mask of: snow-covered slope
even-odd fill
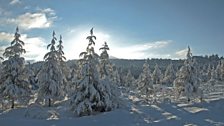
[[[224,125],[224,115],[223,117],[224,109],[224,103],[223,94],[218,95],[216,94],[209,96],[212,97],[216,97],[213,99],[205,99],[205,101],[201,103],[173,103],[167,102],[159,104],[148,104],[145,100],[138,98],[135,92],[130,91],[126,91],[126,89],[122,89],[123,91],[122,95],[123,101],[123,106],[120,108],[113,111],[109,112],[102,113],[90,116],[78,117],[74,117],[72,113],[68,111],[65,106],[51,107],[52,108],[46,107],[34,106],[27,108],[18,108],[14,110],[10,110],[2,112],[0,112],[0,126],[13,126],[17,125],[26,126],[75,126],[73,125],[83,126],[144,126],[153,125],[160,126],[174,125],[178,126],[183,125],[187,126],[191,125],[204,126],[220,126]],[[34,115],[40,114],[40,117]],[[45,119],[41,119],[42,116]]]

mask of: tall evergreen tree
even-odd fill
[[[25,68],[25,59],[20,55],[26,52],[24,48],[23,49],[24,43],[22,40],[20,40],[19,28],[17,26],[16,30],[13,41],[12,41],[10,46],[6,48],[4,53],[2,54],[7,58],[9,58],[3,62],[2,75],[0,79],[0,84],[1,82],[0,89],[1,96],[10,100],[11,100],[12,103],[11,108],[14,108],[14,101],[15,99],[22,100],[28,100],[24,97],[28,97],[30,94],[30,87],[31,87],[28,81],[28,75],[26,75]]]
[[[57,58],[58,56],[58,61],[60,65],[61,70],[63,74],[62,73],[63,79],[63,83],[62,87],[64,91],[67,90],[67,85],[68,87],[67,82],[69,74],[69,69],[65,61],[66,59],[65,55],[64,57],[64,52],[63,50],[64,46],[62,45],[63,41],[62,42],[62,37],[60,34],[60,38],[59,43],[57,46],[58,50],[57,48],[58,55]]]
[[[104,86],[108,88],[108,93],[110,93],[111,94],[108,100],[112,101],[112,104],[113,108],[117,106],[119,101],[118,96],[119,98],[119,94],[117,86],[119,85],[118,78],[119,78],[118,73],[115,73],[114,69],[116,69],[116,66],[111,63],[109,57],[109,55],[107,51],[109,50],[109,47],[106,41],[101,48],[98,50],[102,50],[102,54],[101,52],[99,59],[100,59],[99,69],[100,77],[100,81]]]
[[[105,42],[103,46],[104,47],[102,47],[98,50],[102,50],[102,53],[100,55],[100,77],[103,78],[103,76],[109,76],[109,75],[112,71],[113,70],[108,68],[111,67],[112,64],[111,64],[109,60],[109,56],[107,52],[108,49],[109,51],[109,48],[106,42]]]
[[[207,81],[211,79],[212,67],[210,63],[207,69]]]
[[[221,78],[221,67],[222,63],[223,62],[219,61],[216,67],[216,70],[215,70],[217,74],[217,80],[219,80],[220,82]]]
[[[98,50],[102,50],[102,54],[101,52],[99,59],[100,57],[99,73],[100,71],[100,78],[104,78],[104,76],[107,76],[110,80],[111,81],[117,85],[119,85],[120,81],[118,79],[120,78],[117,69],[116,71],[116,66],[110,62],[109,55],[107,51],[109,50],[109,47],[106,41],[101,48]]]
[[[173,86],[173,82],[175,78],[175,72],[173,66],[173,64],[171,63],[167,66],[163,80],[163,83],[168,86]]]
[[[66,60],[66,56],[65,58],[63,49],[64,48],[62,44],[63,43],[61,34],[60,37],[59,44],[57,45],[58,51],[57,49],[58,55],[58,59],[60,62],[64,62]]]
[[[212,82],[216,82],[214,81],[218,80],[218,76],[215,66],[213,66],[213,68],[211,70],[211,77],[209,81]]]
[[[137,85],[134,85],[135,79],[131,72],[131,71],[129,68],[127,75],[123,78],[125,79],[124,82],[124,86],[128,87],[126,88],[131,88],[131,89],[135,87],[137,87]]]
[[[152,78],[153,84],[161,84],[163,76],[159,67],[157,63],[155,66],[155,68],[152,74]]]
[[[208,71],[207,68],[208,68],[206,64],[205,63],[200,71],[199,76],[200,74],[200,78],[202,82],[207,82],[208,81],[207,72]]]
[[[100,80],[99,74],[97,70],[97,69],[99,65],[99,58],[98,54],[95,53],[94,48],[96,38],[93,34],[93,27],[90,31],[90,36],[86,37],[89,41],[89,43],[87,47],[85,52],[80,53],[80,57],[83,57],[79,61],[81,65],[81,74],[80,72],[81,77],[78,84],[75,87],[74,93],[70,96],[70,100],[71,110],[76,114],[79,116],[88,115],[92,114],[92,113],[98,111],[96,112],[108,111],[112,109],[116,104],[113,103],[112,99],[112,95],[110,87],[108,78],[102,79]]]
[[[192,55],[190,48],[191,47],[188,47],[187,58],[184,63],[184,64],[178,72],[177,75],[177,77],[174,82],[174,87],[175,87],[178,94],[179,96],[182,91],[184,95],[187,96],[189,102],[190,100],[190,96],[194,95],[192,94],[200,95],[199,84],[199,79],[197,74],[197,70],[195,66],[194,65],[195,63],[193,62]],[[200,97],[201,98],[203,96],[200,96]]]
[[[143,71],[140,75],[137,82],[138,82],[138,91],[139,89],[141,93],[145,95],[148,95],[153,88],[152,80],[151,75],[150,68],[149,70],[149,65],[147,61],[145,61],[145,63],[143,65]]]
[[[113,70],[112,75],[112,80],[116,85],[121,86],[121,84],[120,75],[116,66],[114,65],[112,65]]]
[[[44,59],[45,61],[38,75],[38,82],[39,86],[38,95],[38,99],[43,99],[48,100],[48,106],[50,107],[52,103],[52,100],[62,97],[64,94],[62,87],[64,78],[63,77],[63,73],[60,65],[58,53],[56,50],[55,46],[56,42],[55,32],[53,30],[53,37],[50,44],[46,48],[51,50],[49,52],[45,54]]]
[[[221,63],[221,72],[220,70],[221,75],[219,76],[221,76],[221,80],[224,81],[224,60],[222,58]]]
[[[219,80],[224,81],[224,60],[221,60],[218,65],[216,71],[217,75],[219,79]]]

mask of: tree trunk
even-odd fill
[[[14,98],[12,98],[12,102],[11,107],[13,110],[14,106]]]
[[[51,107],[51,99],[49,97],[48,101],[49,99],[49,107]]]

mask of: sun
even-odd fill
[[[67,58],[68,59],[79,59],[79,54],[84,51],[85,51],[88,44],[88,39],[87,41],[86,37],[89,36],[89,30],[85,29],[86,30],[81,30],[71,29],[72,32],[68,34],[64,40],[64,47],[65,55]],[[96,42],[95,46],[94,48],[96,53],[100,54],[99,48],[102,47],[102,46],[105,41],[110,43],[110,35],[102,31],[96,31],[95,29],[94,34],[96,37],[97,38],[95,42]]]

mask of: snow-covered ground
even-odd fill
[[[150,125],[163,126],[173,125],[180,126],[224,126],[224,97],[223,93],[213,93],[207,94],[205,101],[201,103],[169,103],[171,102],[156,104],[148,104],[146,101],[139,98],[137,96],[134,92],[130,92],[124,91],[122,95],[123,103],[122,107],[113,111],[109,112],[102,113],[90,116],[78,117],[74,117],[72,113],[67,110],[66,107],[61,106],[55,107],[50,107],[32,106],[28,108],[19,108],[12,110],[0,111],[0,126],[13,126],[17,125],[26,126],[72,126],[76,125],[81,126],[146,126]]]

